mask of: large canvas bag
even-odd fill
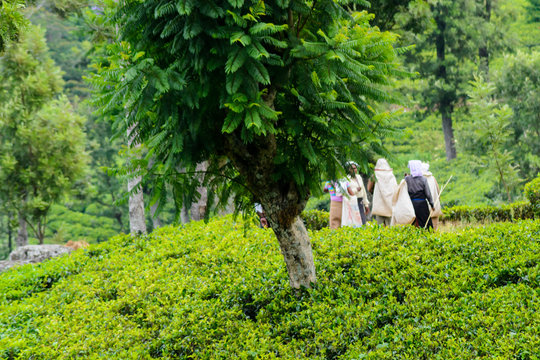
[[[343,208],[342,215],[342,226],[359,227],[363,225],[360,212],[358,207],[357,196],[350,196],[348,199],[347,196],[343,196],[343,200],[342,204]]]
[[[372,206],[372,214],[381,216],[390,217],[392,216],[392,199],[394,194],[397,189],[398,185],[394,175],[392,169],[385,159],[378,159],[374,173],[377,181],[374,186]]]
[[[414,208],[408,192],[407,182],[403,179],[399,185],[393,197],[392,202],[392,213],[391,226],[396,225],[410,224],[416,219]]]

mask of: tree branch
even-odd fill
[[[300,32],[301,32],[307,23],[308,19],[310,18],[317,3],[317,0],[314,0],[312,4],[312,6],[309,13],[304,20],[303,24],[297,28],[297,37],[299,37]],[[299,21],[300,23],[300,18]]]

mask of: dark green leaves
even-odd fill
[[[246,69],[252,78],[254,79],[258,82],[262,84],[266,85],[270,84],[270,77],[267,69],[261,63],[261,62],[253,60],[250,60],[247,64]]]
[[[238,8],[239,8],[244,4],[244,0],[228,0],[228,3],[232,5],[233,7]]]
[[[134,112],[134,116],[118,117],[121,127],[137,124],[142,139],[148,142],[161,136],[161,130],[170,133],[165,139],[179,139],[183,152],[177,154],[171,149],[151,143],[156,149],[155,157],[169,164],[192,166],[194,161],[212,157],[226,156],[224,143],[234,140],[249,147],[272,133],[276,149],[272,181],[298,183],[304,193],[319,186],[320,176],[336,177],[336,159],[353,158],[360,162],[370,144],[379,145],[377,135],[386,129],[389,121],[377,121],[378,103],[393,100],[388,88],[398,71],[393,44],[395,37],[371,27],[368,13],[350,13],[348,7],[353,1],[254,1],[234,0],[180,1],[175,4],[175,12],[166,1],[147,0],[143,3],[130,2],[115,19],[125,44],[121,56],[111,56],[110,69],[103,69],[100,75],[107,79],[100,88],[104,92],[111,91],[102,102],[126,105],[125,112]],[[120,58],[124,62],[119,65],[115,63]]]
[[[226,73],[233,73],[237,71],[244,63],[247,57],[247,53],[242,47],[236,46],[235,47],[228,56],[225,68]]]
[[[239,43],[245,47],[246,46],[250,44],[251,44],[251,37],[248,35],[242,32],[235,32],[237,33],[233,33],[230,39],[230,44]]]
[[[231,95],[235,94],[237,92],[241,85],[243,81],[243,77],[244,75],[240,73],[231,73],[233,74],[228,74],[226,78],[226,86],[227,92]]]

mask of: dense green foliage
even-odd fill
[[[415,43],[415,51],[405,54],[404,65],[421,73],[419,77],[403,82],[404,92],[410,96],[409,111],[391,124],[400,130],[382,140],[394,157],[389,160],[399,181],[401,174],[407,171],[406,164],[409,159],[418,159],[429,162],[436,178],[441,185],[453,174],[452,179],[441,198],[444,206],[465,205],[497,205],[508,200],[508,192],[501,190],[501,185],[487,161],[472,154],[470,146],[472,140],[477,143],[484,142],[477,119],[471,112],[471,103],[466,93],[472,91],[468,83],[477,75],[481,75],[495,89],[493,97],[497,107],[509,106],[513,111],[508,128],[512,133],[502,147],[511,157],[510,161],[504,164],[509,172],[518,170],[520,182],[512,182],[510,193],[514,201],[519,199],[524,184],[538,174],[538,159],[540,136],[538,129],[539,80],[537,63],[539,58],[538,43],[540,28],[537,23],[527,23],[527,18],[532,15],[527,7],[531,2],[524,0],[498,0],[469,3],[465,10],[447,14],[452,23],[447,26],[447,35],[454,38],[446,44],[450,52],[440,64],[446,66],[449,84],[430,79],[438,69],[427,64],[436,64],[435,43],[426,41],[436,29],[430,15],[432,10],[426,1],[416,1],[410,4],[407,10],[395,14],[394,21],[390,23],[401,36],[402,44]],[[452,117],[458,157],[450,162],[446,160],[445,143],[437,106],[433,107],[428,106],[438,93],[450,92],[454,89],[459,96]],[[486,5],[491,2],[491,16],[488,20],[480,16],[482,8],[470,12],[470,7]],[[481,66],[480,50],[483,44],[488,46],[489,70]],[[463,2],[441,1],[442,6],[459,7]],[[457,45],[456,41],[466,38],[470,39],[465,46]],[[463,56],[457,55],[466,48],[468,53]],[[385,3],[392,1],[380,0]]]
[[[534,208],[537,215],[538,216],[540,216],[540,175],[528,183],[526,184],[524,192],[525,192],[525,195],[531,204]]]
[[[470,100],[470,113],[474,121],[464,128],[463,143],[460,147],[467,150],[480,165],[488,170],[488,174],[498,179],[499,192],[506,192],[508,202],[512,201],[511,192],[519,182],[517,167],[513,162],[514,158],[506,146],[512,136],[511,123],[512,109],[507,105],[502,106],[492,97],[496,87],[478,78],[471,82],[472,88],[468,93]]]
[[[307,229],[313,231],[320,230],[325,227],[329,227],[329,214],[327,211],[312,209],[314,210],[307,210],[301,213],[301,217],[303,220]]]
[[[123,131],[132,126],[136,127],[137,137],[149,146],[153,167],[149,175],[156,192],[164,188],[163,182],[173,183],[178,202],[200,177],[192,176],[195,165],[205,160],[211,160],[205,179],[218,178],[219,182],[209,183],[223,185],[222,175],[241,185],[211,193],[227,195],[231,192],[255,192],[263,186],[250,179],[250,174],[266,172],[261,179],[268,179],[284,188],[295,184],[303,197],[309,189],[317,191],[321,176],[328,173],[334,177],[340,167],[336,160],[344,162],[351,153],[364,160],[366,148],[380,149],[379,136],[388,125],[391,114],[378,108],[377,103],[394,100],[387,87],[399,72],[393,34],[379,31],[368,24],[372,16],[364,12],[348,13],[345,7],[350,1],[283,1],[275,2],[253,1],[209,1],[197,9],[192,2],[181,3],[150,1],[142,3],[131,1],[114,18],[126,43],[111,45],[107,66],[101,66],[93,83],[103,94],[95,103],[107,113],[122,111],[115,119]],[[159,172],[158,178],[152,177],[152,172]],[[228,158],[231,162],[221,162],[222,157]],[[248,196],[259,198],[260,193]]]
[[[83,78],[84,74],[88,71],[87,66],[90,60],[89,53],[92,47],[91,39],[89,35],[85,33],[82,19],[73,15],[66,18],[59,15],[56,7],[57,1],[49,0],[42,3],[38,9],[31,8],[28,12],[29,18],[33,25],[38,25],[46,30],[46,39],[50,54],[56,65],[60,67],[63,72],[62,76],[64,81],[64,93],[75,103],[87,96],[89,92],[88,86],[84,83]]]
[[[478,206],[468,206],[462,205],[443,209],[442,221],[479,222],[486,223],[510,221],[515,221],[521,219],[529,219],[538,218],[538,215],[535,215],[535,207],[529,202],[524,201],[496,206],[490,206],[486,205]]]
[[[75,241],[80,240],[84,240],[90,243],[103,242],[119,233],[121,229],[115,218],[102,216],[99,210],[96,206],[89,208],[84,212],[75,211],[60,205],[53,205],[50,212],[47,223],[47,228],[53,241],[57,243],[64,243],[70,240]]]
[[[42,29],[30,25],[26,32],[20,36],[20,41],[9,46],[0,60],[0,196],[3,206],[23,219],[31,228],[42,244],[44,237],[45,219],[52,203],[60,199],[83,173],[87,159],[84,151],[86,139],[83,130],[84,119],[73,111],[70,103],[61,93],[63,83],[60,74],[60,70],[50,58]]]
[[[235,223],[228,217],[214,220],[207,224],[196,222],[180,228],[162,228],[145,237],[119,236],[104,244],[38,265],[22,266],[0,275],[0,357],[6,359],[55,358],[162,359],[272,359],[276,358],[335,359],[380,359],[413,358],[475,359],[485,357],[535,359],[540,345],[540,320],[538,290],[540,283],[540,223],[536,221],[501,224],[443,234],[427,232],[410,227],[325,230],[311,233],[320,283],[312,289],[296,293],[289,288],[284,264],[271,231],[251,227],[245,232],[241,223]]]
[[[19,0],[5,0],[0,3],[0,53],[3,52],[6,46],[13,41],[17,39],[21,30],[26,24],[26,19],[21,15],[21,10],[25,5],[25,1]]]
[[[515,160],[520,166],[520,172],[525,179],[533,179],[540,171],[540,50],[529,52],[520,51],[514,55],[507,55],[502,60],[505,64],[495,75],[494,83],[496,87],[496,97],[499,101],[509,105],[513,110],[513,116],[510,125],[513,130],[513,136],[505,146],[515,151]]]

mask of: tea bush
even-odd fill
[[[456,206],[443,209],[442,221],[448,221],[475,222],[496,222],[513,221],[521,219],[531,219],[535,218],[535,210],[531,203],[524,201],[498,206],[490,206],[486,205],[480,206]]]
[[[179,227],[162,228],[142,237],[118,236],[109,241],[42,264],[21,266],[0,275],[0,359],[378,359],[538,359],[540,355],[540,220],[530,220],[465,229],[456,233],[433,233],[411,227],[385,228],[375,226],[360,228],[325,229],[310,233],[319,281],[312,289],[295,292],[289,287],[284,263],[272,231],[244,225],[226,217]]]
[[[535,212],[536,216],[540,216],[540,175],[525,185],[524,192],[525,195],[533,207]]]
[[[320,230],[325,227],[329,227],[329,214],[327,211],[319,210],[307,210],[301,213],[301,217],[305,224],[306,228],[313,231]]]
[[[47,226],[48,234],[51,234],[55,242],[64,243],[70,240],[74,241],[83,239],[91,243],[104,241],[120,232],[120,227],[116,221],[110,217],[100,216],[70,210],[64,206],[56,204],[52,206],[48,219]]]

